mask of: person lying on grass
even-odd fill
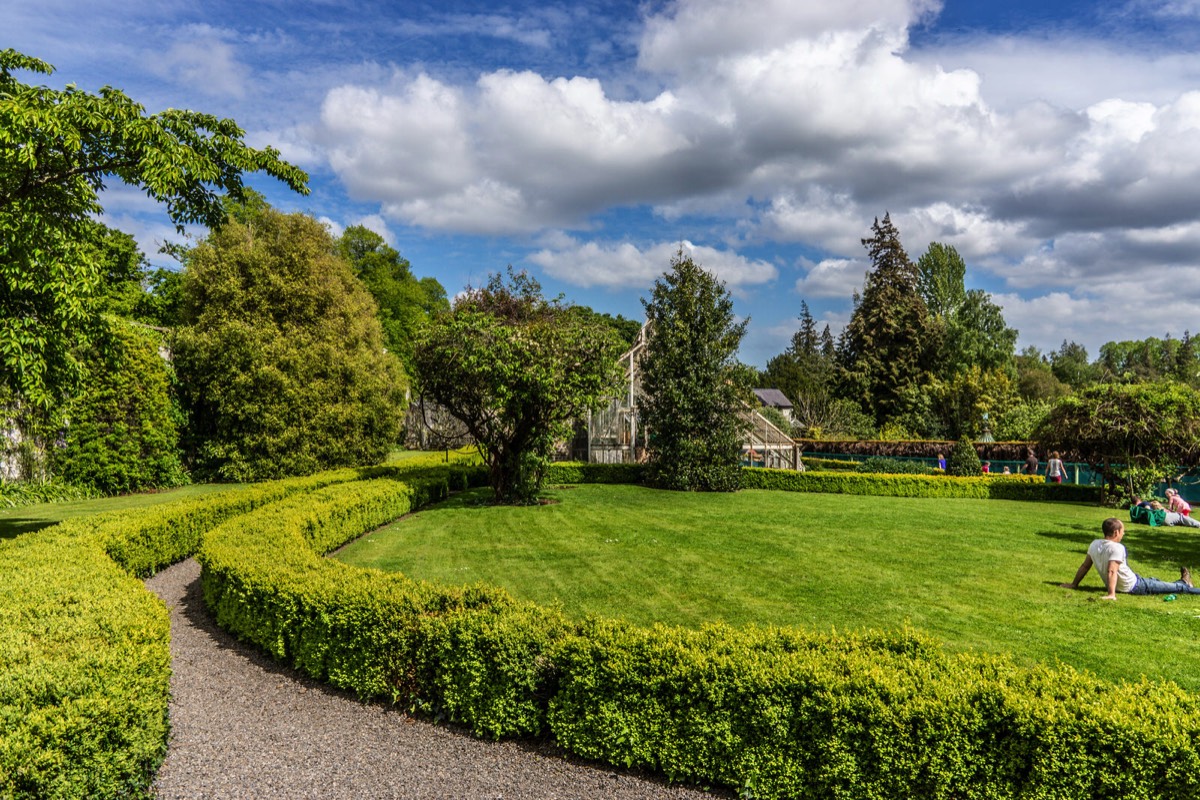
[[[1115,600],[1118,591],[1135,595],[1166,594],[1200,594],[1200,589],[1193,586],[1189,569],[1181,566],[1180,581],[1168,582],[1136,575],[1128,566],[1126,549],[1121,543],[1125,531],[1122,521],[1116,518],[1107,518],[1102,525],[1103,539],[1094,540],[1089,547],[1087,553],[1072,582],[1060,584],[1061,588],[1076,589],[1093,565],[1105,586],[1106,593],[1102,599]]]
[[[1157,501],[1150,503],[1151,508],[1157,510],[1165,510],[1165,524],[1169,526],[1178,525],[1200,528],[1200,520],[1194,519],[1184,514],[1173,511],[1169,509],[1165,509],[1163,505]]]

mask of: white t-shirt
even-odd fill
[[[1133,589],[1137,581],[1137,577],[1129,567],[1127,563],[1126,547],[1116,542],[1108,539],[1098,539],[1093,541],[1089,547],[1088,552],[1103,583],[1106,579],[1109,561],[1120,561],[1117,573],[1116,591],[1128,593]]]

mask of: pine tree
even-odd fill
[[[887,214],[881,222],[877,217],[872,227],[874,236],[861,240],[871,256],[873,270],[867,274],[861,298],[856,295],[855,308],[842,336],[838,350],[842,373],[843,391],[855,400],[880,424],[900,416],[909,409],[927,371],[929,314],[918,288],[918,271],[903,249],[898,232]]]

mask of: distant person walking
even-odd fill
[[[1056,451],[1051,453],[1051,456],[1047,464],[1047,480],[1056,483],[1062,483],[1065,472],[1065,467],[1060,458],[1060,454]]]
[[[942,453],[937,453],[937,467],[945,472],[946,466],[946,459]]]
[[[1033,450],[1030,448],[1027,452],[1027,456],[1023,470],[1024,474],[1031,475],[1037,475],[1039,471],[1039,462]]]

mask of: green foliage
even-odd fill
[[[965,477],[982,475],[982,465],[975,447],[970,440],[964,437],[955,443],[948,460],[946,470],[947,475]]]
[[[802,472],[756,468],[744,468],[741,480],[744,488],[879,496],[992,499],[1030,501],[1055,501],[1081,503],[1097,503],[1100,493],[1098,487],[1047,483],[1037,476],[1008,476],[954,477],[942,475],[821,472]]]
[[[858,471],[867,473],[906,474],[929,474],[932,468],[923,461],[899,459],[881,456],[871,456],[860,462]]]
[[[842,394],[857,402],[880,425],[909,411],[912,398],[921,397],[918,388],[925,380],[930,358],[930,335],[929,312],[918,288],[919,274],[902,247],[898,231],[890,220],[889,214],[881,221],[877,218],[872,226],[873,236],[862,240],[872,259],[872,270],[867,275],[862,296],[855,298],[855,307],[839,343],[838,358],[842,368]]]
[[[78,486],[56,481],[0,481],[0,508],[11,508],[42,503],[51,503],[90,499],[100,496],[100,492],[89,486]]]
[[[410,263],[384,241],[382,236],[360,225],[348,227],[337,242],[337,248],[377,302],[386,347],[400,358],[409,372],[414,371],[412,348],[418,329],[435,315],[450,310],[445,290],[434,277],[419,279],[413,275]]]
[[[28,402],[46,408],[75,389],[82,373],[73,353],[90,341],[97,329],[105,266],[97,255],[99,227],[91,220],[103,210],[97,194],[114,177],[163,203],[175,224],[201,223],[215,228],[225,220],[219,196],[242,193],[244,172],[266,172],[305,194],[307,175],[280,159],[277,150],[246,147],[243,131],[231,120],[191,111],[169,110],[151,115],[120,91],[107,86],[94,96],[71,85],[61,90],[23,84],[13,76],[18,70],[52,75],[52,66],[8,48],[0,52],[0,385],[13,389]]]
[[[374,301],[338,255],[326,228],[311,217],[263,208],[238,211],[246,220],[233,219],[213,232],[188,255],[184,291],[186,326],[178,330],[173,349],[189,426],[189,449],[197,471],[223,479],[242,481],[311,473],[323,468],[381,462],[398,439],[407,383],[400,362],[385,350]]]
[[[1035,439],[1034,434],[1054,406],[1051,402],[1043,400],[1020,400],[1001,407],[998,412],[991,415],[992,430],[995,438],[1001,441],[1031,441]]]
[[[545,300],[539,284],[523,272],[514,274],[510,267],[508,284],[500,275],[493,275],[484,288],[469,289],[456,300],[452,311],[438,316],[419,335],[414,354],[422,391],[463,422],[485,458],[496,503],[535,503],[553,443],[569,435],[571,422],[599,404],[616,389],[621,376],[618,358],[622,345],[610,327],[582,317],[557,299]]]
[[[928,393],[948,435],[973,437],[982,434],[985,413],[990,417],[997,410],[1009,408],[1016,403],[1016,391],[1009,373],[1002,369],[985,371],[975,364],[955,372],[949,380],[932,379],[929,386]]]
[[[173,400],[174,375],[169,364],[161,357],[162,337],[153,331],[110,318],[103,348],[94,344],[84,360],[87,370],[83,391],[68,404],[64,412],[68,421],[64,447],[53,452],[54,471],[69,483],[91,486],[108,495],[177,486],[188,481],[180,460],[179,443],[180,413]]]
[[[1121,490],[1122,496],[1145,495],[1163,476],[1176,474],[1179,464],[1191,465],[1200,460],[1200,392],[1180,384],[1097,384],[1061,399],[1036,431],[1042,449],[1076,453],[1104,478],[1111,492]]]
[[[661,488],[678,490],[729,491],[737,490],[743,423],[738,413],[745,405],[749,391],[735,357],[748,320],[735,324],[732,301],[723,284],[680,251],[672,259],[670,270],[656,280],[650,301],[642,300],[651,330],[642,366],[642,418],[650,434],[650,481]]]
[[[195,553],[203,534],[231,517],[299,493],[342,482],[384,478],[411,497],[429,498],[425,485],[461,487],[481,477],[478,468],[442,464],[440,456],[408,461],[403,466],[340,471],[235,489],[152,507],[79,518],[0,544],[0,571],[9,590],[0,595],[0,662],[4,665],[0,688],[0,796],[19,798],[112,798],[145,797],[167,745],[170,661],[168,612],[137,578]],[[356,495],[367,508],[354,514],[359,520],[372,513],[369,495],[365,490]],[[322,507],[312,504],[319,523],[310,527],[310,538],[318,542]]]
[[[548,466],[545,475],[545,481],[548,485],[567,484],[636,484],[645,482],[646,466],[632,463],[611,464],[572,462],[555,462]]]
[[[572,306],[572,313],[579,315],[581,318],[606,325],[614,330],[626,349],[631,348],[641,330],[642,324],[636,320],[626,318],[618,313],[615,317],[608,313],[599,313],[586,306]]]

